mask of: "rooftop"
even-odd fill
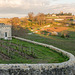
[[[0,23],[0,25],[6,25],[4,23]]]
[[[0,23],[0,27],[11,27],[11,25],[7,25],[3,23]]]

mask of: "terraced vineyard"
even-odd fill
[[[4,40],[0,40],[0,63],[55,63],[67,61],[69,59],[65,56],[63,56],[63,55],[56,52],[48,48],[38,45],[26,42],[18,40],[13,38],[11,41],[6,40],[8,41]]]

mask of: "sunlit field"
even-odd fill
[[[23,41],[18,40],[13,38],[11,41],[1,40],[0,41],[0,65],[2,63],[6,64],[4,63],[8,64],[6,63],[58,63],[63,62],[68,60],[68,57],[64,56],[63,55],[52,50],[48,48],[38,45],[30,43]]]
[[[16,30],[16,33],[12,34],[16,36],[17,36],[28,39],[40,42],[52,45],[62,49],[71,53],[74,55],[75,55],[75,33],[74,28],[72,28],[68,29],[68,30],[70,37],[68,38],[64,38],[60,37],[60,33],[59,36],[50,36],[52,35],[49,36],[41,34],[36,34],[28,35],[26,31],[25,30],[23,31],[22,29],[23,34],[25,32],[25,34],[24,34],[25,35],[21,34],[20,30],[18,31],[19,33],[18,35]]]

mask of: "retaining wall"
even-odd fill
[[[72,54],[58,48],[51,45],[49,45],[37,42],[25,39],[18,37],[12,36],[15,38],[20,40],[25,41],[36,44],[41,45],[46,47],[50,47],[49,48],[54,50],[65,55],[69,57],[69,60],[65,62],[61,63],[57,63],[45,64],[0,64],[0,75],[75,75],[75,58]]]

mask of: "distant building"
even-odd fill
[[[56,21],[63,21],[65,19],[53,19]]]
[[[56,14],[52,14],[53,17],[56,17]]]
[[[2,38],[10,40],[12,39],[11,26],[12,25],[5,25],[4,23],[0,23],[0,38]]]

